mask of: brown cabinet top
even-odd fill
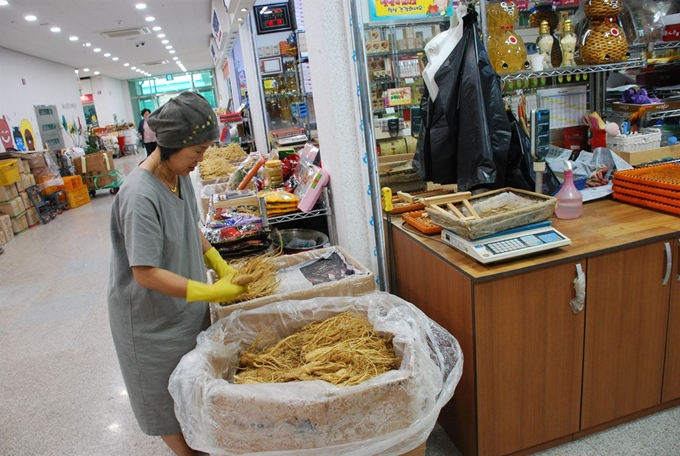
[[[498,264],[484,265],[461,253],[443,242],[438,235],[427,236],[416,234],[404,226],[400,217],[392,217],[392,223],[395,228],[408,236],[421,242],[425,247],[475,281],[481,281],[530,270],[567,261],[571,261],[649,242],[680,236],[680,217],[619,202],[610,198],[584,203],[582,217],[572,220],[561,220],[551,216],[554,227],[572,240],[571,245],[532,256]]]

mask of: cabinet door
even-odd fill
[[[674,255],[673,264],[673,272],[670,279],[671,293],[666,354],[662,402],[680,398],[680,238],[673,242]]]
[[[574,295],[573,281],[576,276],[576,263],[570,263],[475,285],[474,291],[475,310],[478,406],[478,442],[480,455],[497,455],[510,453],[574,433],[579,430],[584,326],[584,311],[574,314],[569,304]]]
[[[670,286],[662,286],[667,264],[664,242],[659,242],[643,246],[603,255],[588,260],[586,311],[586,326],[582,415],[581,429],[585,429],[642,410],[660,403],[665,350]]]

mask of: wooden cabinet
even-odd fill
[[[579,431],[583,348],[584,312],[574,314],[569,304],[574,294],[573,281],[577,274],[574,262],[474,285],[474,299],[476,357],[479,454],[507,454]]]
[[[584,429],[660,404],[663,377],[669,297],[669,286],[663,286],[662,282],[666,271],[665,242],[657,242],[652,244],[611,253],[588,259],[585,348],[583,380],[582,427]]]
[[[391,224],[397,284],[396,294],[418,306],[457,338],[464,353],[463,375],[450,403],[443,408],[438,420],[463,454],[490,456],[539,451],[680,403],[680,225],[677,217],[608,200],[586,204],[581,219],[565,221],[553,219],[554,226],[573,240],[570,246],[525,259],[493,265],[482,265],[433,238],[418,236],[403,229],[397,219]],[[573,284],[578,263],[586,275],[586,299],[584,311],[574,314],[568,302],[575,296]],[[667,244],[673,256],[670,281],[663,284],[669,262]]]
[[[666,347],[666,355],[663,387],[662,402],[665,402],[680,398],[680,237],[672,242],[673,256],[673,271],[670,279],[670,304],[668,328],[668,335]]]

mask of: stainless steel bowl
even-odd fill
[[[327,235],[319,231],[307,229],[293,228],[291,229],[274,230],[271,234],[273,244],[278,247],[283,243],[283,249],[284,253],[297,253],[321,248],[329,244],[329,240]]]

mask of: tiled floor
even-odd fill
[[[110,248],[108,231],[109,211],[113,196],[101,189],[89,205],[65,212],[47,225],[37,227],[21,234],[8,244],[0,258],[0,456],[73,456],[172,455],[159,439],[140,433],[131,411],[113,347],[107,319],[106,294]],[[629,455],[634,456],[680,455],[680,408],[676,408],[540,453],[545,456],[568,455]],[[428,456],[451,456],[460,454],[440,428],[436,427],[426,446]],[[136,165],[136,156],[115,160],[120,170],[128,171]]]

